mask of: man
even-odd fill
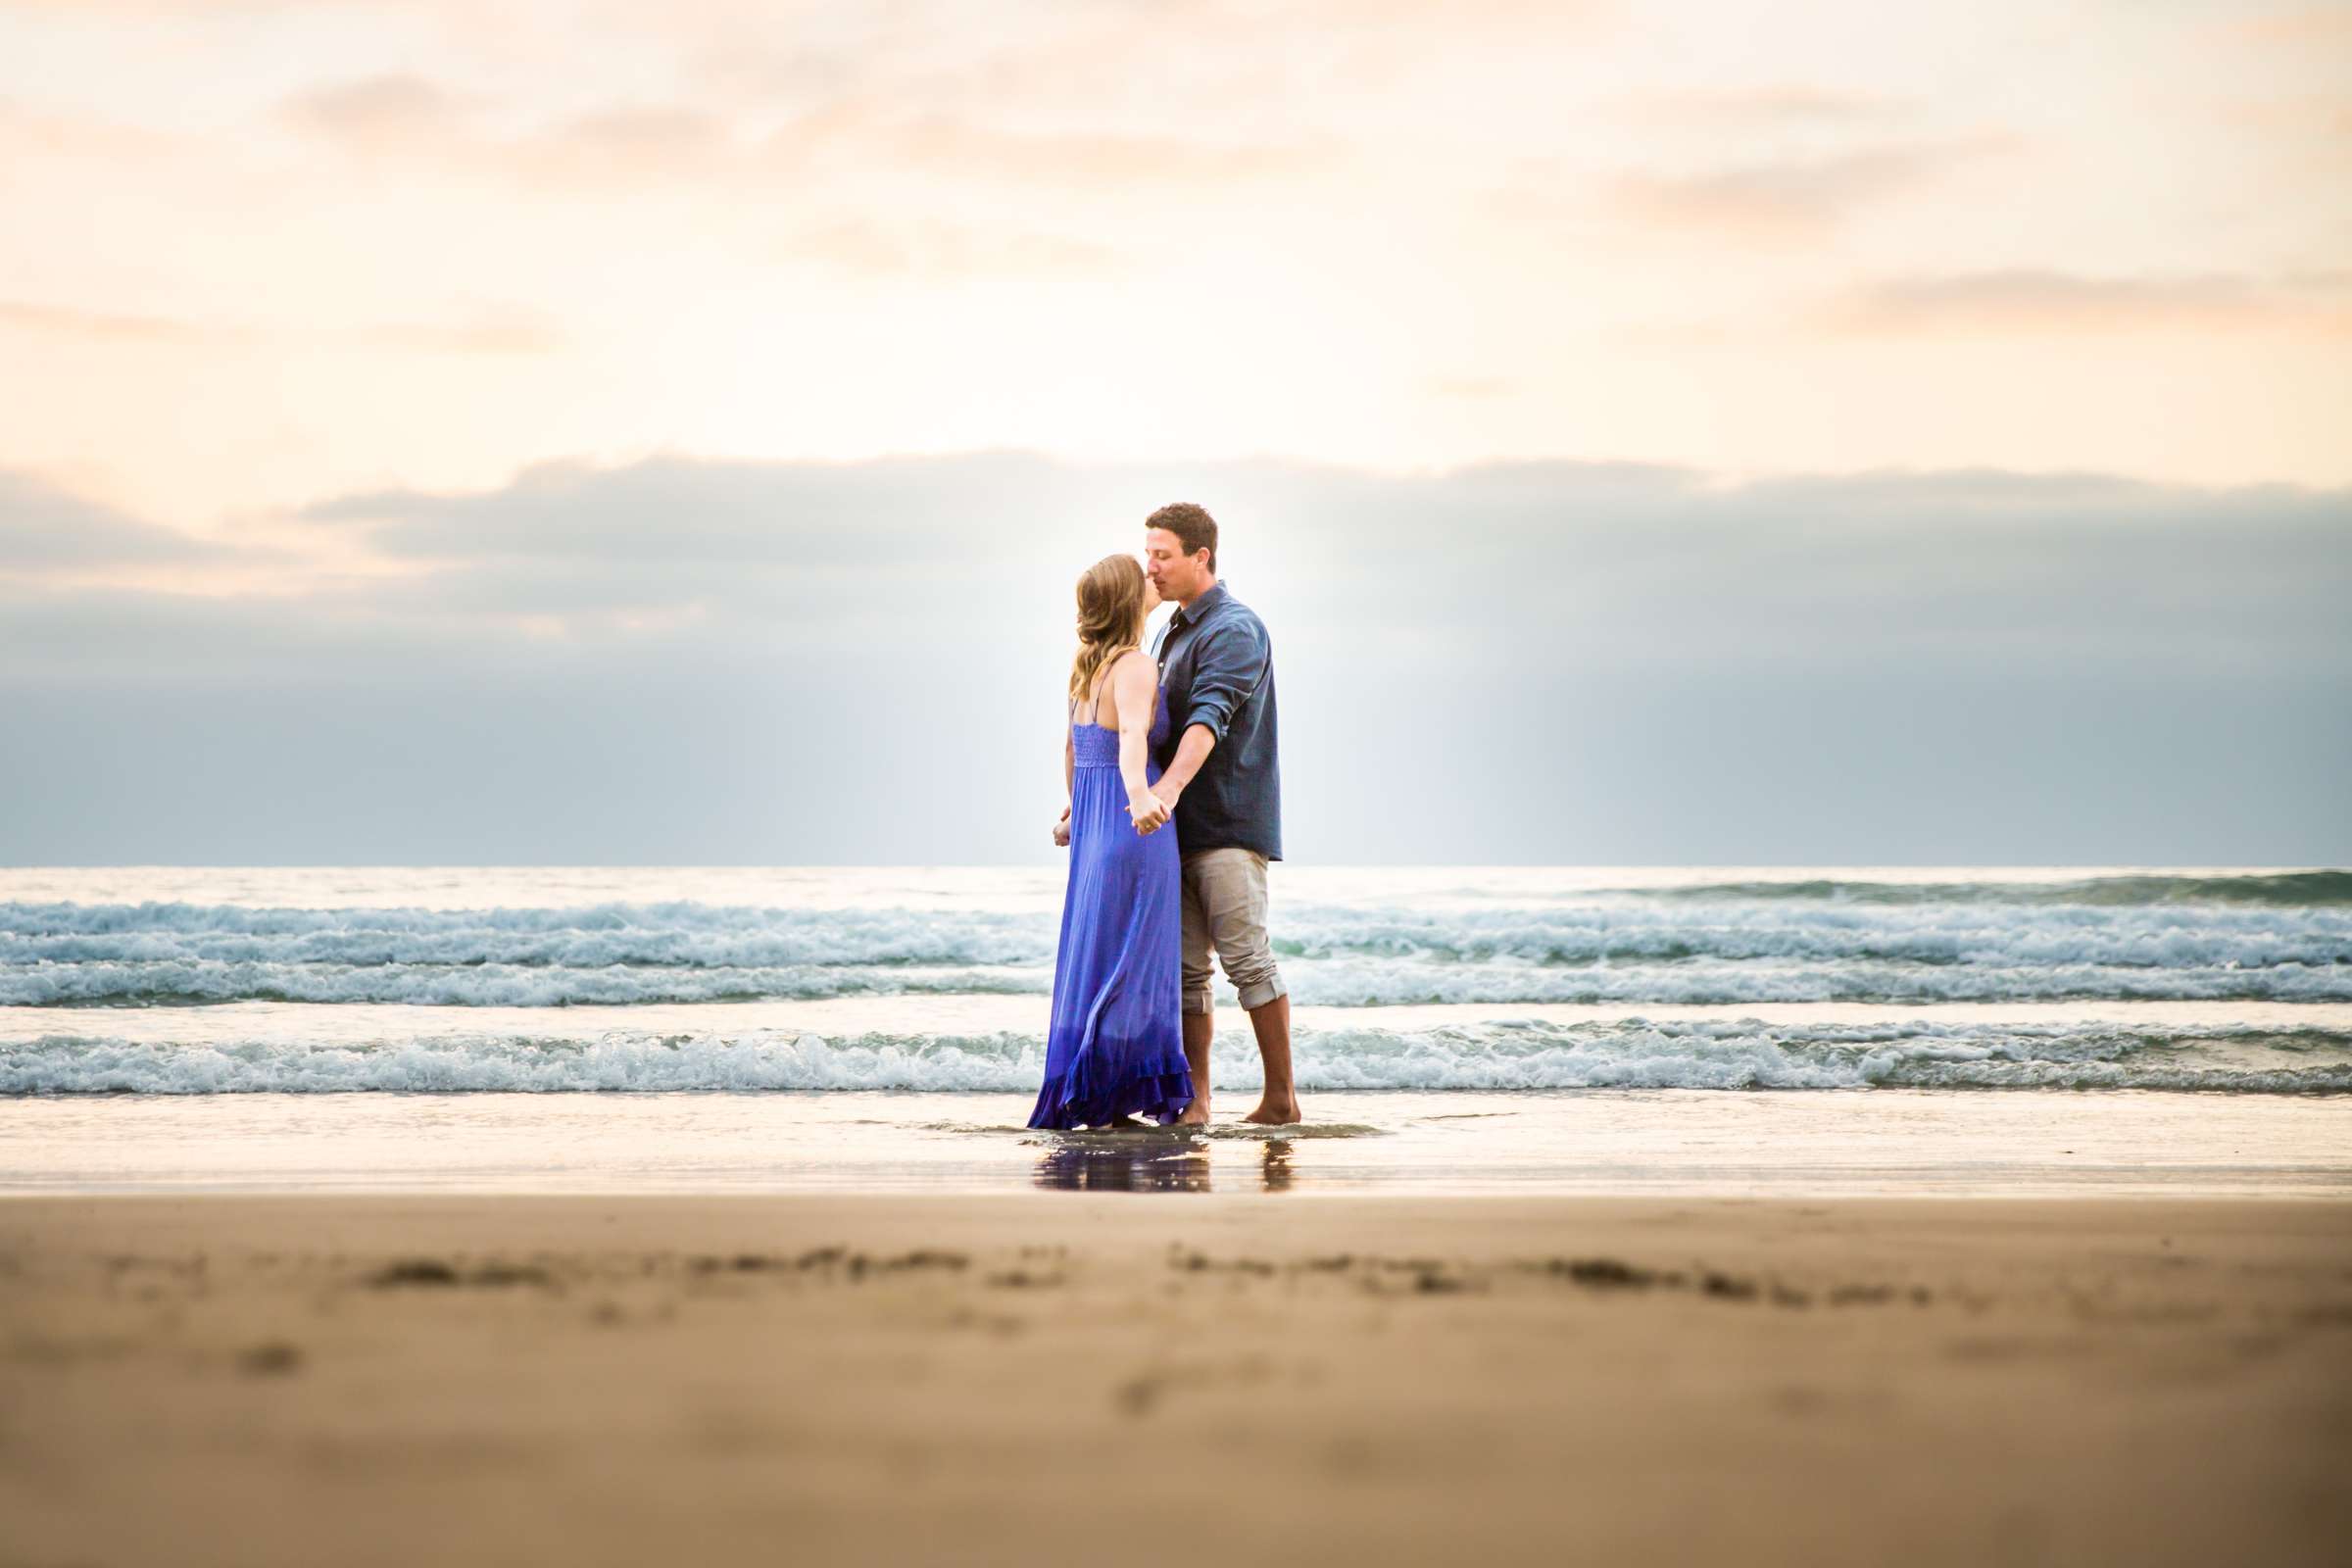
[[[1269,639],[1260,618],[1232,597],[1216,576],[1218,524],[1200,506],[1182,502],[1160,508],[1146,519],[1145,567],[1162,599],[1179,606],[1153,650],[1172,723],[1154,758],[1163,770],[1152,791],[1173,812],[1182,858],[1183,1037],[1197,1097],[1182,1122],[1208,1121],[1210,1048],[1213,1036],[1210,956],[1212,946],[1250,1019],[1264,1066],[1264,1096],[1247,1121],[1277,1126],[1301,1121],[1292,1071],[1289,999],[1266,934],[1266,867],[1281,857],[1275,695]]]

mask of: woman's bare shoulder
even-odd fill
[[[1156,665],[1138,649],[1129,649],[1116,656],[1102,675],[1100,689],[1103,695],[1104,722],[1111,727],[1118,727],[1120,714],[1127,711],[1148,711],[1156,694]]]

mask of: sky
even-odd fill
[[[1325,863],[2345,863],[2352,853],[2352,7],[2157,0],[1960,5],[1155,0],[1094,4],[525,4],[0,0],[0,860],[12,863],[893,863],[1050,861],[1071,579],[1167,499],[1200,500],[1223,520],[1227,576],[1274,631],[1291,857]]]

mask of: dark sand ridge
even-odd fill
[[[2352,1534],[2352,1204],[2328,1200],[1531,1200],[1175,1198],[1049,1194],[980,1198],[99,1197],[0,1199],[0,1565],[939,1561],[1294,1562],[2322,1563]]]

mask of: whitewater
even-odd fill
[[[1295,1006],[1297,1076],[1313,1121],[1268,1147],[1232,1127],[1179,1149],[1095,1150],[1018,1127],[1041,1071],[1062,873],[1042,868],[0,868],[0,1187],[235,1185],[887,1185],[904,1180],[1151,1186],[1177,1170],[1249,1182],[1398,1179],[1445,1187],[1592,1182],[1613,1191],[1741,1168],[1755,1184],[1882,1180],[1926,1158],[1942,1188],[2191,1181],[2210,1191],[2352,1189],[2352,873],[2328,868],[1275,868],[1272,932]],[[1228,1117],[1259,1084],[1247,1022],[1225,989],[1213,1073]],[[1771,1127],[1698,1138],[1692,1130],[1744,1114]],[[2076,1147],[2113,1140],[2095,1178]]]
[[[1721,1089],[2141,1087],[2238,1093],[2352,1093],[2352,875],[2336,871],[1691,872],[1428,869],[1296,871],[1278,868],[1274,940],[1298,1009],[1299,1078],[1305,1088],[1511,1090],[1629,1087]],[[0,871],[0,1094],[825,1090],[1018,1091],[1039,1072],[1059,894],[1054,871],[562,870]],[[1237,1036],[1218,1060],[1220,1079],[1250,1082],[1255,1056]]]

